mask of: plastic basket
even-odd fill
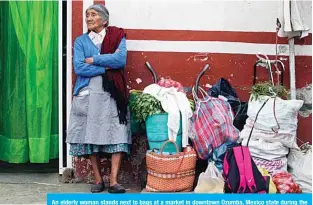
[[[150,150],[156,149],[160,150],[162,146],[165,142],[169,140],[168,135],[168,125],[167,127],[168,119],[168,115],[167,113],[164,113],[160,114],[156,114],[148,117],[146,121],[146,130],[149,147]],[[176,139],[176,143],[180,152],[182,151],[182,123],[180,118],[180,128],[177,135]],[[164,151],[164,152],[175,153],[176,153],[176,149],[174,144],[170,143],[165,146]]]

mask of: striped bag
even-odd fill
[[[211,153],[213,149],[218,147],[228,141],[231,142],[236,142],[239,137],[239,130],[236,129],[233,124],[233,115],[231,107],[228,102],[222,99],[209,96],[200,86],[199,90],[203,98],[199,99],[197,95],[194,86],[192,90],[194,100],[196,105],[195,111],[192,119],[195,133],[193,140],[192,138],[193,146],[197,152],[199,158],[204,160],[208,160],[209,153]]]

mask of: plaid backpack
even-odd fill
[[[223,177],[225,181],[224,190],[225,193],[269,193],[270,176],[262,176],[256,165],[251,157],[248,145],[254,126],[253,124],[248,140],[247,146],[240,145],[229,149],[225,155],[223,169]],[[267,101],[266,100],[258,112],[255,120],[256,122],[259,113],[264,106]]]

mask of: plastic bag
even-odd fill
[[[288,193],[302,193],[302,191],[298,184],[295,183],[293,179],[291,174],[287,172],[283,171],[284,172],[280,172],[273,175],[273,181],[276,186],[278,193],[283,193],[281,194]]]
[[[223,193],[224,191],[224,180],[221,173],[220,173],[216,167],[215,168],[214,162],[210,162],[205,172],[201,173],[198,180],[198,183],[194,191],[196,193]]]
[[[178,82],[173,80],[170,78],[161,78],[161,79],[157,84],[162,87],[168,88],[172,87],[176,88],[178,92],[184,92],[184,89],[182,84]]]
[[[293,177],[295,182],[300,185],[301,188],[304,193],[312,193],[312,151],[311,144],[304,149],[300,150],[295,149],[291,149],[290,153],[288,156],[288,170],[291,174]]]
[[[270,195],[272,192],[273,194],[277,193],[277,190],[275,185],[270,175],[267,170],[268,169],[263,168],[258,166],[258,168],[260,172],[262,175],[262,176],[266,176],[270,177],[269,190]]]
[[[218,98],[219,95],[221,95],[225,97],[235,112],[234,108],[237,107],[240,103],[239,99],[235,91],[227,80],[223,78],[221,78],[209,89],[208,94],[213,97]]]
[[[235,116],[233,121],[233,125],[239,130],[241,131],[246,123],[246,121],[248,117],[247,113],[248,109],[248,103],[246,102],[241,102],[237,107],[233,108],[236,112],[235,111]]]

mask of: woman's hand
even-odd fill
[[[94,62],[94,61],[93,57],[90,57],[85,59],[85,63],[89,64],[93,64]],[[116,49],[114,53],[120,52],[119,51],[119,49]],[[105,68],[106,70],[110,70],[112,68],[106,67]]]
[[[85,63],[89,64],[93,64],[94,60],[93,61],[93,57],[90,57],[85,59]]]
[[[111,70],[111,68],[107,67],[104,68],[107,70]],[[115,53],[119,52],[119,49],[116,49]]]

